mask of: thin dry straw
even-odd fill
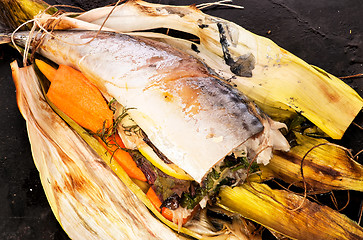
[[[47,33],[50,33],[39,23],[37,18],[35,18],[30,20],[29,20],[22,24],[13,31],[11,35],[11,41],[16,50],[20,53],[22,53],[18,46],[16,44],[14,38],[15,33],[20,30],[20,28],[28,24],[29,23],[34,23],[29,33],[29,36],[25,43],[23,57],[23,62],[24,66],[26,66],[27,58],[30,49],[32,36],[33,36],[35,31],[36,27],[38,27],[43,31]],[[40,13],[41,15],[45,13],[46,11],[52,7],[58,6],[63,7],[67,7],[79,9],[79,10],[84,11],[84,10],[80,8],[67,5],[52,5],[54,6],[50,6],[44,10]],[[54,18],[54,20],[58,19],[59,18]],[[68,13],[66,14],[70,14],[72,13]]]
[[[232,4],[225,4],[228,2],[234,2],[231,0],[221,0],[221,1],[209,3],[203,3],[195,6],[200,10],[206,8],[213,6],[225,6],[234,8],[243,9],[245,8],[242,6],[240,6]]]
[[[12,32],[11,37],[11,41],[13,45],[18,52],[23,55],[23,63],[25,67],[26,65],[26,61],[28,53],[30,46],[29,37],[26,41],[25,45],[24,54],[22,54],[22,52],[15,42],[15,40],[14,36],[16,32],[20,30],[20,28],[24,26],[29,23],[35,22],[35,19],[33,19],[25,22],[19,26]],[[33,26],[29,34],[30,36],[33,33],[35,24]]]
[[[361,74],[357,74],[348,76],[339,77],[340,79],[344,79],[355,78],[363,77],[363,73],[359,73]]]
[[[41,42],[46,34],[48,34],[57,39],[71,45],[84,45],[89,43],[94,40],[101,31],[104,25],[114,10],[120,2],[123,2],[123,0],[119,0],[111,10],[93,38],[88,41],[88,42],[80,44],[76,44],[64,41],[56,36],[50,31],[48,31],[46,25],[50,25],[51,20],[52,21],[56,21],[60,22],[62,17],[65,16],[73,14],[71,13],[65,13],[59,14],[59,12],[48,18],[46,24],[42,25],[39,20],[44,13],[45,13],[48,8],[52,7],[54,6],[51,6],[46,9],[36,17],[33,19],[26,22],[22,24],[17,28],[15,29],[11,35],[11,39],[12,43],[19,53],[22,53],[18,46],[16,44],[14,38],[15,33],[22,27],[27,24],[29,23],[33,23],[33,25],[29,33],[29,35],[25,43],[23,57],[23,63],[25,67],[26,65],[27,59],[32,41],[32,36],[34,36],[34,33],[37,27],[40,29],[38,32],[39,33],[43,32],[43,35],[39,38],[38,47]],[[73,6],[63,5],[53,5],[56,6],[72,7]],[[55,27],[54,25],[53,28]]]

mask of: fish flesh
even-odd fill
[[[31,36],[33,42],[41,41],[37,48],[37,52],[58,64],[63,64],[71,66],[80,71],[105,94],[114,97],[123,107],[127,108],[130,116],[144,132],[156,148],[161,152],[172,162],[189,174],[195,181],[200,182],[209,170],[232,152],[236,153],[241,151],[252,159],[256,157],[258,162],[267,163],[271,157],[272,149],[289,150],[289,145],[279,130],[283,125],[273,121],[264,114],[240,92],[234,89],[218,76],[212,74],[207,67],[197,59],[164,43],[144,38],[109,32],[81,31],[56,31],[50,34]],[[22,46],[29,37],[27,32],[19,32],[14,35],[15,41]]]

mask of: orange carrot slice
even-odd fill
[[[154,190],[150,187],[146,195],[147,195],[147,196],[156,209],[160,212],[161,211],[160,207],[162,203],[156,194]]]
[[[131,178],[134,178],[143,181],[147,181],[147,180],[144,174],[141,170],[141,169],[137,167],[137,165],[129,153],[119,148],[123,148],[125,147],[121,139],[117,133],[116,133],[106,139],[107,143],[107,144],[103,141],[100,139],[98,139],[101,144],[105,147],[112,156],[120,165]]]
[[[164,207],[163,207],[161,211],[162,215],[167,219],[171,221],[173,220],[173,211],[171,209]]]
[[[163,207],[161,211],[161,212],[164,217],[170,221],[174,221],[173,220],[174,211],[166,207]],[[186,217],[188,218],[183,218],[182,222],[182,226],[183,225],[188,221],[190,217]]]
[[[82,73],[68,66],[62,65],[56,70],[47,64],[37,59],[36,63],[42,73],[51,81],[51,85],[48,91],[47,96],[51,102],[81,126],[95,133],[111,126],[113,121],[113,113],[108,107],[107,103],[98,89],[91,83],[87,79]]]

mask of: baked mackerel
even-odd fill
[[[79,70],[106,95],[115,98],[123,107],[127,109],[130,116],[148,137],[154,146],[172,162],[189,174],[195,181],[200,182],[209,170],[232,152],[246,154],[251,159],[256,158],[258,162],[267,164],[271,157],[273,149],[288,150],[289,146],[286,140],[278,130],[283,125],[273,121],[266,116],[240,92],[234,89],[222,79],[212,73],[201,61],[166,44],[152,40],[118,33],[86,31],[56,31],[51,34],[41,35],[36,35],[29,39],[28,32],[19,32],[14,35],[15,41],[22,45],[28,40],[40,43],[37,48],[38,53],[58,64],[63,64],[71,66]]]

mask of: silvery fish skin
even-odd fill
[[[185,171],[199,182],[212,167],[247,140],[262,132],[264,128],[260,116],[250,109],[251,105],[243,95],[216,77],[211,75],[208,70],[200,61],[165,44],[147,39],[130,36],[116,33],[102,32],[98,34],[92,31],[60,31],[45,35],[37,51],[42,55],[59,64],[69,65],[79,70],[103,92],[108,94],[129,110],[130,115],[146,134],[151,141],[166,157]],[[24,40],[26,32],[16,34],[15,38]]]

